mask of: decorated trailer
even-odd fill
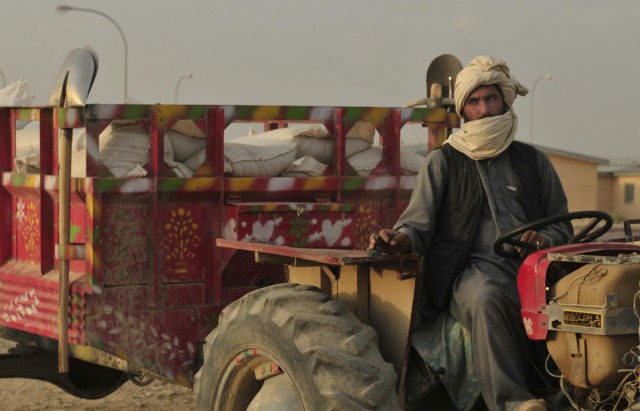
[[[36,378],[53,382],[71,393],[86,398],[102,398],[130,378],[139,383],[155,378],[191,387],[202,364],[205,339],[217,327],[222,309],[252,291],[288,281],[294,275],[287,265],[256,262],[254,248],[228,245],[245,243],[309,249],[292,260],[314,262],[317,270],[309,273],[320,289],[331,291],[338,283],[340,267],[355,267],[353,280],[340,291],[344,298],[360,307],[360,318],[368,318],[369,307],[381,307],[370,299],[369,269],[396,270],[391,283],[414,279],[417,257],[369,256],[364,253],[371,233],[394,222],[409,199],[421,158],[403,147],[400,136],[407,127],[435,146],[460,120],[444,105],[432,108],[199,105],[124,105],[84,104],[98,65],[92,50],[75,49],[65,61],[49,105],[41,107],[0,107],[0,172],[0,337],[20,343],[0,368],[3,377]],[[395,375],[404,372],[411,303],[404,314],[402,351],[384,360],[395,365]],[[245,127],[244,138],[230,139],[230,130]],[[412,302],[413,286],[401,299]],[[362,293],[344,292],[359,285]],[[329,283],[319,270],[332,273]],[[323,252],[339,252],[322,259]],[[93,74],[85,73],[94,63]]]

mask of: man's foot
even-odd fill
[[[522,403],[518,409],[518,411],[548,411],[548,408],[545,401],[541,399],[532,399]]]

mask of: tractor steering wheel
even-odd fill
[[[503,257],[512,258],[520,258],[519,254],[514,250],[509,252],[503,247],[506,244],[527,249],[534,252],[538,249],[536,245],[528,242],[521,241],[520,238],[524,233],[530,230],[538,231],[552,224],[580,219],[590,218],[592,220],[587,224],[577,233],[573,237],[567,244],[572,244],[584,242],[590,242],[607,232],[611,227],[613,223],[613,219],[609,214],[599,211],[578,211],[553,216],[540,219],[527,224],[504,234],[495,241],[493,247],[495,253]],[[600,227],[597,226],[604,221],[604,225]]]

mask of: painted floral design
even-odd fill
[[[185,280],[188,272],[187,261],[192,260],[196,257],[196,252],[200,245],[201,241],[199,234],[199,225],[194,219],[191,211],[181,207],[176,210],[171,210],[169,221],[164,225],[163,245],[163,249],[165,253],[165,260],[172,265],[173,270],[178,280]]]

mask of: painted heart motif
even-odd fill
[[[274,232],[275,227],[282,221],[282,218],[278,218],[266,221],[263,225],[260,221],[254,222],[252,226],[252,233],[250,237],[251,239],[266,243],[269,242]]]
[[[225,225],[223,229],[223,234],[225,239],[237,239],[236,223],[235,219],[229,219],[227,223]]]
[[[332,246],[338,240],[342,234],[344,226],[345,225],[343,221],[337,221],[333,224],[330,220],[326,220],[322,222],[322,233],[325,238],[326,242],[328,246]]]

